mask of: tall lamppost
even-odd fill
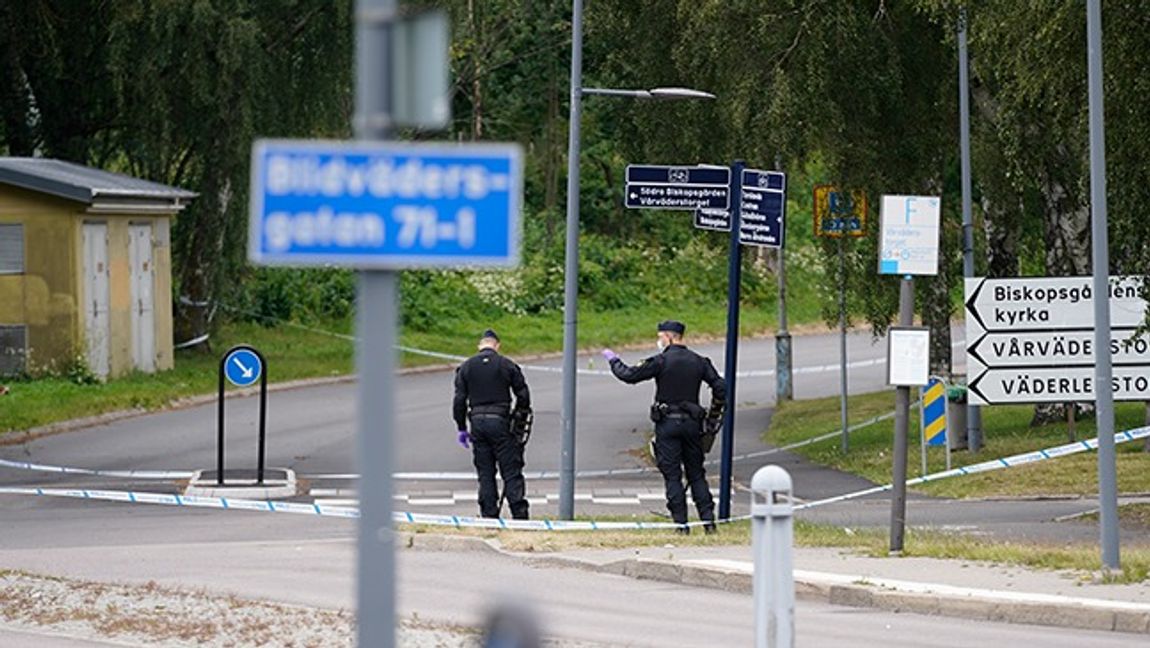
[[[566,223],[564,299],[563,400],[561,412],[562,438],[560,464],[560,489],[559,517],[568,521],[574,517],[577,355],[578,249],[579,223],[579,173],[581,100],[584,95],[612,96],[651,100],[715,99],[714,95],[694,89],[670,87],[665,88],[637,89],[583,88],[582,83],[582,26],[583,0],[573,0],[568,163]]]

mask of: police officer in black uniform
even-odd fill
[[[722,416],[725,398],[725,383],[709,359],[690,350],[683,343],[685,324],[668,319],[657,326],[660,353],[629,367],[610,348],[603,351],[614,375],[623,382],[634,384],[654,378],[656,382],[655,402],[651,409],[651,418],[656,423],[654,444],[656,463],[665,480],[667,506],[674,521],[681,525],[677,532],[687,534],[687,506],[682,478],[684,472],[700,517],[708,534],[714,532],[714,504],[703,466],[705,453],[710,447]],[[711,388],[711,404],[709,412],[699,404],[700,385],[705,382]]]
[[[466,449],[472,443],[474,465],[478,472],[480,513],[483,517],[496,518],[500,516],[501,508],[496,482],[497,466],[503,481],[504,493],[514,519],[529,519],[529,506],[525,494],[525,481],[523,475],[525,442],[512,427],[513,420],[524,421],[530,418],[530,393],[520,367],[509,359],[499,354],[500,340],[493,330],[488,329],[483,333],[477,354],[465,361],[457,368],[454,383],[453,417],[458,427],[458,442]],[[512,392],[516,399],[512,408]]]

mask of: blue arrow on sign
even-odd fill
[[[241,348],[231,352],[225,359],[225,375],[229,382],[239,387],[246,387],[252,385],[260,379],[263,371],[262,363],[258,355],[253,350]]]

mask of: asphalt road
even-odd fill
[[[505,600],[529,601],[548,636],[627,646],[667,646],[752,645],[753,633],[752,598],[748,595],[525,563],[521,560],[484,552],[446,552],[400,549],[398,556],[398,598],[401,616],[439,623],[478,627],[492,607]],[[353,546],[349,539],[203,542],[201,538],[191,537],[162,544],[129,542],[115,546],[94,546],[81,537],[53,548],[33,547],[0,550],[0,563],[29,571],[90,580],[200,588],[252,598],[328,608],[346,608],[354,606]],[[1095,646],[1099,647],[1144,645],[1140,636],[971,621],[843,607],[800,601],[797,606],[796,629],[799,646],[854,646],[865,645],[937,647],[991,645]],[[240,517],[259,516],[252,513],[235,513]]]
[[[98,469],[187,470],[213,467],[215,456],[215,404],[127,419],[83,430],[43,437],[21,445],[0,446],[0,457]],[[354,433],[354,385],[349,383],[276,392],[269,396],[268,465],[291,467],[304,476],[354,473],[357,469]],[[645,416],[653,385],[626,386],[609,376],[580,375],[577,464],[580,470],[645,466],[640,450],[651,424]],[[470,454],[457,446],[450,416],[451,371],[408,374],[398,379],[399,427],[396,443],[397,468],[402,471],[443,471],[471,473]],[[1095,540],[1096,532],[1090,524],[1054,524],[1052,519],[1088,510],[1094,505],[1089,500],[1020,503],[952,502],[919,498],[910,502],[910,524],[1029,538]],[[654,472],[630,477],[578,480],[579,496],[605,495],[612,504],[599,504],[600,498],[576,501],[580,515],[644,515],[663,512],[660,477]],[[537,428],[528,449],[528,470],[554,470],[558,467],[561,376],[555,371],[527,371],[537,411]],[[795,396],[805,398],[832,395],[838,392],[838,343],[835,335],[795,337]],[[866,480],[810,465],[792,454],[778,454],[735,464],[736,485],[748,483],[751,473],[768,460],[786,466],[794,476],[796,496],[811,500],[869,487]],[[769,421],[774,395],[773,375],[739,379],[736,454],[766,450],[759,436]],[[92,502],[4,498],[0,503],[6,518],[22,521],[23,532],[37,535],[37,526],[76,526]],[[430,509],[400,501],[400,509],[469,515],[475,512],[473,480],[461,482],[400,482],[396,489],[414,501],[434,502]],[[228,400],[228,466],[252,467],[255,457],[257,399],[243,398]],[[177,484],[88,478],[0,469],[0,485],[62,486],[176,492]],[[859,332],[850,338],[850,362],[865,365],[851,370],[851,391],[881,390],[885,382],[884,343]],[[855,526],[886,526],[890,508],[879,495],[868,502],[849,502],[804,513],[810,519]],[[740,371],[764,373],[775,368],[773,339],[744,341],[740,354]],[[182,519],[186,512],[110,505],[99,518],[116,520],[109,532],[131,525],[135,515]],[[542,500],[533,506],[534,515],[556,515],[556,481],[529,481],[530,494]],[[317,478],[311,484],[343,499],[355,499],[354,481]],[[722,366],[722,342],[698,347]],[[735,515],[745,511],[748,495],[737,492],[732,501]],[[603,363],[585,355],[579,366],[603,370]],[[643,350],[623,353],[630,363],[646,355]],[[524,364],[559,367],[559,359]],[[62,511],[70,511],[68,521],[54,519]],[[240,535],[253,531],[238,523]]]

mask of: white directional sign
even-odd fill
[[[1093,401],[1093,376],[1095,355],[1092,281],[1090,277],[1055,278],[967,279],[965,284],[966,330],[970,402],[977,405],[1008,403]],[[1150,400],[1150,334],[1135,335],[1146,315],[1147,303],[1141,296],[1141,277],[1112,277],[1108,286],[1112,325],[1108,351],[1114,363],[1114,397],[1118,400]]]
[[[983,371],[968,384],[970,402],[980,405],[1008,403],[1065,402],[1094,401],[1094,366],[1081,367],[1053,367],[1021,369],[991,369]],[[1150,400],[1150,371],[1144,366],[1114,366],[1113,371],[1112,388],[1114,400]]]
[[[938,257],[941,205],[941,198],[924,196],[899,196],[883,195],[881,213],[879,274],[910,275],[936,275],[938,271]]]
[[[1054,330],[1093,330],[1093,290],[1091,277],[1022,278],[1000,279],[966,278],[966,311],[985,331]],[[1146,310],[1146,302],[1141,296],[1141,277],[1113,277],[1109,283],[1108,294],[1111,307],[1111,324],[1113,328],[1135,328],[1143,322]]]

